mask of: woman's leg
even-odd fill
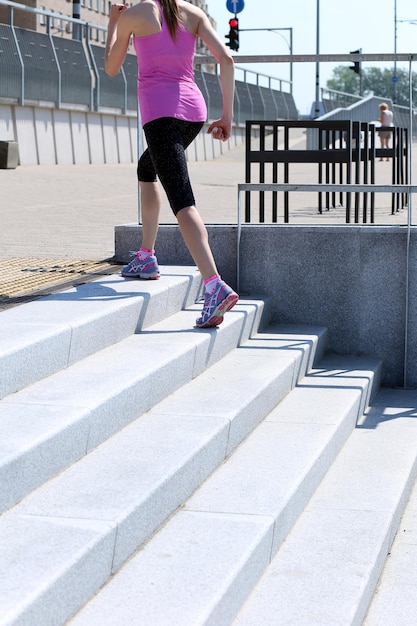
[[[142,224],[142,247],[149,250],[154,250],[156,238],[158,230],[161,201],[159,187],[157,182],[146,182],[140,181],[141,206]]]
[[[182,236],[202,276],[204,281],[218,274],[218,272],[209,243],[207,230],[200,215],[195,206],[190,206],[182,209],[177,213],[177,219]]]

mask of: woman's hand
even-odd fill
[[[127,9],[129,7],[129,3],[127,2],[123,4],[117,3],[115,3],[111,4],[109,19],[110,22],[117,22],[121,15],[123,11]]]
[[[213,138],[222,141],[226,141],[230,138],[231,134],[231,121],[221,118],[211,123],[208,129],[208,134],[212,134]]]

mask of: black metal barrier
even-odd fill
[[[290,165],[297,163],[317,164],[317,183],[337,185],[362,184],[375,184],[375,162],[377,158],[392,158],[392,184],[409,184],[409,161],[408,128],[392,128],[392,148],[386,149],[376,148],[376,142],[378,129],[372,124],[348,120],[330,121],[260,121],[247,120],[246,125],[246,142],[245,183],[289,183]],[[375,222],[375,196],[373,192],[328,191],[324,192],[318,191],[318,210],[320,214],[337,206],[345,206],[347,223]],[[290,130],[304,127],[306,134],[306,149],[292,149],[290,142]],[[408,195],[401,193],[392,193],[392,214],[406,206]],[[278,223],[278,192],[272,190],[271,223]],[[266,218],[265,203],[265,190],[259,192],[259,222],[264,223]],[[290,217],[289,191],[283,191],[283,199],[284,223],[289,223]],[[245,191],[245,222],[251,222],[251,191]],[[252,164],[259,164],[258,180],[252,180]],[[266,181],[266,164],[270,164],[272,171],[271,180]],[[279,164],[283,164],[283,180],[278,180]]]

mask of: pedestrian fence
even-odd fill
[[[391,192],[391,210],[392,214],[408,206],[408,196],[410,175],[409,133],[407,128],[395,127],[388,129],[392,134],[391,149],[377,148],[377,127],[373,124],[348,120],[326,121],[263,121],[247,120],[246,126],[245,185],[239,185],[239,219],[247,223],[254,221],[261,223],[290,223],[290,192],[317,192],[317,207],[320,214],[335,207],[345,207],[345,223],[375,223],[375,192]],[[383,158],[390,158],[391,185],[376,186],[376,161]],[[306,180],[291,184],[291,164],[306,164],[305,177],[313,177],[313,183],[307,184]],[[245,192],[244,217],[241,211],[240,192]],[[253,193],[258,193],[257,216],[253,208]],[[266,204],[266,195],[269,191],[270,203]],[[297,130],[295,144],[292,137]]]

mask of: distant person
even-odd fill
[[[206,14],[199,8],[184,0],[141,0],[131,8],[127,4],[111,4],[105,55],[105,70],[112,77],[119,72],[127,53],[131,38],[138,58],[138,94],[141,119],[148,147],[140,157],[137,170],[142,204],[142,245],[131,262],[122,268],[122,276],[144,279],[158,279],[160,275],[154,248],[158,229],[161,200],[157,181],[158,177],[167,195],[171,208],[177,219],[182,236],[204,280],[205,297],[203,310],[195,325],[201,328],[217,326],[223,321],[223,315],[237,303],[238,295],[220,278],[209,244],[207,230],[197,209],[189,178],[185,150],[198,135],[207,117],[206,105],[202,94],[195,83],[193,62],[197,36],[202,39],[219,64],[223,104],[222,116],[209,125],[208,131],[215,139],[226,141],[231,135],[234,93],[234,63],[229,51],[212,26]]]
[[[383,130],[384,128],[393,127],[393,112],[389,108],[387,103],[380,103],[379,106],[380,112],[380,116],[377,120],[380,122],[381,126],[378,132],[380,140],[381,149],[389,149],[389,145],[392,131]],[[383,161],[382,156],[379,161]],[[386,161],[389,161],[389,158],[386,158]]]

